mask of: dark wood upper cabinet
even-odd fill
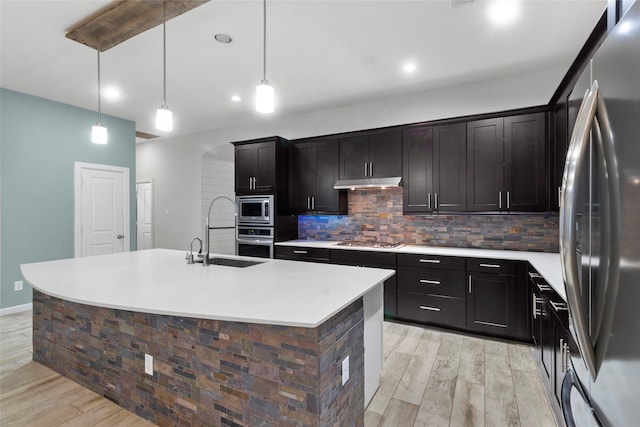
[[[287,151],[288,141],[279,137],[270,137],[247,141],[234,142],[235,158],[235,185],[236,195],[267,194],[274,194],[285,201],[287,189],[286,181],[287,177]]]
[[[402,149],[401,130],[344,137],[340,139],[340,180],[380,177],[402,176]]]
[[[346,191],[333,190],[333,186],[338,179],[339,173],[339,144],[337,139],[294,143],[290,148],[289,209],[292,214],[308,213],[347,214]]]
[[[544,211],[547,205],[546,133],[545,112],[467,122],[467,211],[537,212]]]
[[[408,129],[403,132],[403,186],[404,190],[403,209],[404,213],[419,213],[440,211],[447,212],[466,210],[466,150],[465,123],[451,125],[435,126],[426,126]]]
[[[538,212],[545,211],[547,203],[546,157],[545,112],[525,115],[513,116],[504,118],[504,156],[505,186],[506,194],[502,204],[507,210],[525,212]]]
[[[467,124],[467,211],[497,211],[502,209],[501,193],[504,188],[504,118],[495,118],[469,122]]]
[[[466,192],[466,127],[464,123],[450,125],[438,126],[434,127],[433,137],[434,141],[434,175],[433,179],[436,196],[434,202],[438,211],[445,212],[457,212],[466,211],[467,207]]]

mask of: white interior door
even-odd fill
[[[140,250],[153,248],[153,199],[152,182],[138,182],[136,186],[137,198],[137,249]]]
[[[76,232],[75,241],[76,245],[75,256],[86,256],[107,254],[128,251],[130,242],[129,233],[129,173],[128,168],[91,164],[76,162],[75,171],[76,198],[75,203],[76,216],[75,220]]]

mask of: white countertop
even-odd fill
[[[566,297],[561,270],[559,253],[549,253],[503,250],[464,248],[436,247],[407,245],[394,248],[377,248],[361,247],[339,246],[337,241],[325,241],[293,240],[285,242],[276,243],[276,245],[287,246],[299,246],[348,250],[355,250],[378,251],[398,253],[428,254],[433,255],[479,258],[486,258],[507,260],[528,261],[559,295],[566,301]]]
[[[242,322],[305,327],[316,327],[394,274],[393,270],[377,269],[269,259],[259,259],[265,263],[243,268],[212,265],[204,268],[201,264],[186,264],[184,251],[153,249],[118,254],[69,259],[21,265],[22,275],[33,287],[49,295],[74,302],[102,307],[168,315]],[[257,259],[219,255],[224,258]]]

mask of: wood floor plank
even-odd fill
[[[422,400],[426,387],[429,378],[438,353],[441,341],[441,336],[432,334],[431,331],[425,330],[424,334],[399,383],[394,394],[394,398],[419,406]]]
[[[397,386],[405,371],[412,357],[406,354],[393,351],[385,362],[381,378],[381,384],[368,406],[367,410],[383,415],[395,391]]]
[[[380,427],[387,427],[410,426],[414,424],[419,408],[417,405],[412,404],[396,399],[391,399],[378,425]]]
[[[436,427],[449,425],[456,385],[459,365],[459,352],[457,357],[451,357],[446,354],[441,354],[443,351],[443,346],[447,340],[443,339],[428,382],[423,397],[414,426],[431,426]],[[448,347],[445,352],[449,351]]]
[[[484,340],[479,338],[466,336],[463,339],[460,361],[459,374],[460,379],[478,384],[484,384],[485,348]]]
[[[511,369],[520,371],[537,372],[537,369],[533,358],[532,347],[527,345],[515,344],[508,346],[508,350],[510,362]]]
[[[415,352],[417,347],[421,340],[425,331],[424,328],[411,326],[412,327],[408,327],[407,332],[397,343],[394,350],[395,351],[413,356]]]
[[[555,421],[551,413],[543,387],[537,372],[513,370],[513,376],[520,422],[521,427],[556,427]]]
[[[485,425],[490,426],[517,427],[520,426],[519,416],[514,385],[511,371],[502,369],[495,370],[488,367],[485,371]],[[487,360],[495,355],[486,354]]]
[[[458,377],[452,408],[450,427],[483,427],[485,424],[484,385],[473,382],[470,382]]]
[[[2,427],[56,427],[61,425],[67,421],[73,419],[82,413],[75,408],[69,405],[62,405],[60,406],[48,407],[26,411],[18,416],[6,417],[2,416]]]
[[[508,345],[504,342],[488,339],[485,342],[485,370],[498,371],[505,371],[510,373],[511,369],[509,358]]]
[[[365,412],[364,423],[364,427],[378,427],[379,423],[382,418],[382,414],[377,413],[370,410],[366,410]]]

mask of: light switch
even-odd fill
[[[344,386],[349,378],[349,356],[347,356],[342,362],[342,385]]]

